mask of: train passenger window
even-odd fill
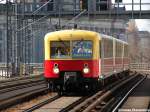
[[[73,41],[72,44],[73,48],[72,46],[72,58],[92,58],[92,48],[93,44],[92,46],[92,41],[82,40],[76,40],[78,41]]]
[[[116,42],[116,57],[122,57],[122,49],[123,51],[122,47],[123,49],[122,43],[121,43],[117,41]]]
[[[103,43],[104,41],[103,46],[104,44],[103,48],[104,46],[104,58],[109,58],[113,57],[113,40],[111,39],[104,38],[104,39]]]
[[[128,57],[129,53],[128,49],[128,45],[124,45],[124,57]]]
[[[68,41],[54,41],[50,43],[50,54],[51,58],[70,58],[70,42]]]

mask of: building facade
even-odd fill
[[[49,3],[42,8],[41,11],[67,11],[76,12],[84,10],[86,10],[92,13],[94,12],[92,11],[103,11],[110,10],[112,8],[112,4],[111,0],[50,0]],[[45,3],[49,1],[47,0],[23,0],[25,1],[21,0],[17,0],[15,1],[19,4],[25,4],[25,12],[31,12],[35,10],[41,6]]]
[[[6,62],[6,51],[5,53],[6,47],[6,17],[3,15],[1,15],[0,18],[0,63],[2,63]]]
[[[13,18],[12,16],[12,22],[10,31],[12,32],[12,35],[10,34],[12,41],[10,46],[9,47],[11,50],[10,61],[15,62],[15,60],[19,60],[23,63],[29,62],[34,63],[42,63],[44,58],[43,53],[44,55],[43,47],[44,49],[43,43],[43,39],[45,34],[52,31],[59,30],[55,27],[58,25],[64,29],[72,29],[74,26],[74,24],[77,24],[78,29],[83,29],[90,30],[109,35],[111,35],[117,38],[124,40],[126,40],[125,33],[126,33],[125,28],[126,30],[126,21],[124,20],[112,19],[114,20],[108,19],[101,20],[99,19],[89,19],[88,16],[79,18],[77,20],[73,21],[66,25],[70,20],[68,19],[56,17],[43,19],[40,21],[34,23],[34,15],[33,18],[24,18],[24,16],[18,17],[14,16]],[[42,13],[41,11],[46,12],[57,10],[62,11],[73,11],[75,12],[80,11],[85,9],[92,12],[95,11],[106,10],[110,10],[111,8],[111,0],[50,0],[48,4],[41,8],[37,14]],[[1,51],[0,58],[0,62],[6,62],[7,58],[6,57],[7,54],[6,49],[6,42],[7,44],[6,35],[6,15],[1,15],[0,18],[0,53]],[[17,8],[18,10],[18,14],[23,8],[22,15],[24,11],[27,12],[32,12],[40,7],[45,3],[48,1],[46,0],[18,0],[16,1],[18,4]],[[24,30],[20,30],[18,29],[23,29]],[[33,23],[35,24],[30,24]],[[65,26],[64,28],[62,27]]]
[[[139,57],[140,57],[139,61],[142,63],[150,63],[150,46],[149,48],[150,42],[150,33],[147,31],[139,31],[138,33],[139,39],[140,37],[138,45],[139,49]]]

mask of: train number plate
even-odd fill
[[[75,76],[76,74],[76,72],[65,72],[65,74],[63,75],[67,76],[67,75],[71,76]]]
[[[74,72],[65,72],[64,77],[64,82],[66,82],[68,80],[72,81],[76,81],[76,77],[77,79],[76,74],[78,73]]]

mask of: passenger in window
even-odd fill
[[[80,54],[85,53],[85,51],[82,45],[78,50],[78,54],[79,52]]]
[[[62,56],[62,52],[61,48],[56,48],[55,56],[57,57],[61,57]]]

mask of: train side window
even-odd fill
[[[112,39],[108,39],[104,38],[104,45],[103,43],[104,49],[104,58],[109,58],[113,57],[113,40]]]
[[[102,48],[101,50],[102,46],[101,48],[102,43],[101,45],[102,40],[100,40],[99,43],[99,56],[101,59],[102,55],[101,57],[102,53]]]
[[[116,57],[121,57],[122,55],[122,50],[123,46],[122,48],[122,43],[117,41],[116,42]]]
[[[124,45],[124,57],[128,57],[128,51],[129,53],[128,49],[128,45]]]

